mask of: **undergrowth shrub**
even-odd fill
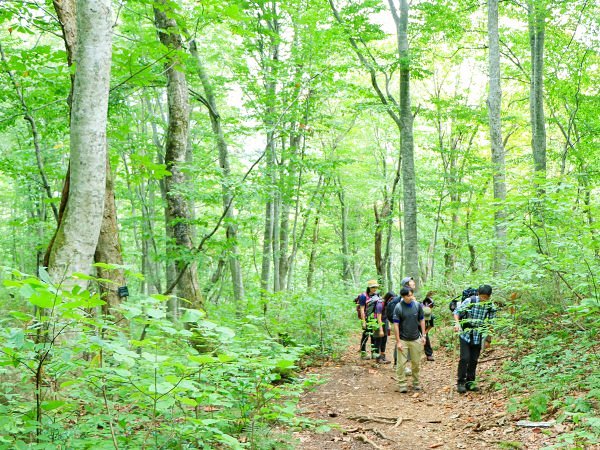
[[[104,302],[98,295],[78,288],[64,289],[15,271],[12,280],[4,282],[13,297],[26,299],[21,308],[5,313],[0,334],[0,448],[52,449],[57,448],[211,448],[288,448],[292,446],[289,436],[281,433],[282,429],[318,425],[299,415],[296,406],[301,392],[316,381],[302,375],[297,368],[303,358],[336,356],[347,332],[348,315],[336,296],[270,297],[266,310],[260,302],[250,302],[242,312],[223,307],[210,311],[211,321],[200,311],[187,309],[179,320],[187,326],[175,324],[167,318],[167,298],[162,296],[132,297],[120,306],[124,322],[116,325],[113,319],[96,313]]]

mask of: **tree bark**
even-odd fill
[[[60,282],[67,276],[75,272],[90,273],[94,255],[98,242],[103,214],[106,186],[106,130],[111,60],[111,2],[107,0],[97,0],[93,1],[77,0],[77,43],[75,55],[77,66],[74,83],[71,115],[70,174],[69,179],[70,189],[63,219],[60,224],[49,257],[49,273],[55,281]],[[87,285],[82,279],[78,284]]]
[[[529,32],[531,63],[530,108],[532,135],[532,149],[534,161],[534,167],[537,183],[543,182],[546,176],[546,141],[545,120],[543,99],[544,89],[543,83],[545,26],[546,14],[546,9],[545,0],[529,0],[528,6]]]
[[[168,128],[165,146],[165,164],[171,175],[165,178],[166,200],[166,218],[173,231],[173,239],[177,247],[176,266],[176,273],[179,280],[177,287],[178,296],[190,302],[192,308],[203,309],[203,299],[198,285],[197,266],[193,253],[192,231],[190,221],[192,215],[189,202],[181,192],[181,186],[185,184],[185,175],[182,169],[186,161],[189,127],[188,87],[185,73],[178,68],[182,63],[177,54],[183,50],[182,39],[176,22],[172,17],[172,3],[167,0],[158,0],[154,9],[155,22],[161,43],[171,52],[164,67],[167,78],[168,119]]]
[[[114,185],[111,172],[108,150],[106,150],[106,181],[104,210],[98,243],[94,256],[94,262],[119,266],[123,264],[122,253],[119,238],[114,190]],[[68,67],[72,66],[77,45],[77,8],[75,0],[53,0],[53,4],[61,26],[66,50]],[[103,309],[105,313],[110,312],[114,314],[115,308],[121,300],[114,286],[100,282],[99,289],[107,303]],[[109,279],[115,283],[117,287],[122,286],[126,283],[123,270],[119,268],[112,269],[98,268],[97,275],[101,278]],[[61,198],[61,203],[58,216],[58,222],[60,226],[69,196],[69,181],[71,168],[69,164]],[[74,74],[71,74],[71,89],[68,101],[70,108],[72,103],[74,83]],[[47,253],[46,264],[49,265],[49,257],[56,235],[52,239]]]
[[[493,188],[495,204],[494,214],[495,234],[495,241],[494,274],[500,274],[506,267],[506,253],[507,231],[506,222],[507,214],[504,204],[506,197],[505,154],[502,137],[501,126],[501,78],[499,44],[498,15],[498,0],[488,0],[488,32],[489,54],[489,86],[488,107],[493,174]]]
[[[348,238],[348,208],[345,197],[345,193],[340,179],[338,177],[337,186],[337,193],[340,205],[341,221],[341,238],[342,262],[342,277],[345,287],[350,287],[352,280],[352,276],[350,262],[350,256]]]
[[[229,160],[229,152],[227,143],[223,129],[221,125],[221,117],[218,110],[214,88],[210,80],[198,53],[195,40],[190,41],[190,51],[197,62],[197,69],[204,91],[206,103],[208,107],[212,130],[216,140],[219,158],[219,163],[222,173],[222,193],[223,207],[225,211],[226,235],[229,267],[231,272],[234,301],[238,302],[244,299],[244,289],[238,244],[236,219],[234,213],[233,193],[230,184],[230,179],[231,172]]]
[[[407,35],[409,9],[407,0],[400,0],[399,15],[395,8],[393,0],[389,0],[391,10],[397,29],[398,51],[400,62],[400,104],[402,172],[404,217],[404,233],[405,237],[404,252],[404,259],[405,273],[409,276],[413,276],[418,283],[419,273],[417,218],[416,185],[416,177],[414,163],[413,118],[411,109],[410,88],[410,68],[408,34]]]

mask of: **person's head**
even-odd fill
[[[434,302],[428,292],[428,294],[426,297],[422,302],[424,307],[426,307],[431,308],[435,306]]]
[[[400,295],[402,298],[406,303],[410,303],[412,301],[413,297],[413,289],[407,286],[404,286],[400,291]]]
[[[481,301],[488,301],[492,294],[492,287],[489,285],[480,285],[478,289],[478,295]]]
[[[411,277],[406,277],[402,279],[401,284],[404,287],[409,287],[414,290],[416,286],[416,284],[413,278]]]
[[[372,279],[374,280],[369,280],[367,283],[367,287],[366,292],[370,294],[376,293],[379,288],[379,285],[377,281],[377,280]]]
[[[397,295],[394,292],[390,291],[384,295],[383,300],[387,302],[388,301],[394,298]]]

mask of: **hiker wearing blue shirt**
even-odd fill
[[[492,293],[492,287],[488,285],[481,285],[478,290],[478,295],[466,299],[454,310],[455,331],[459,332],[460,356],[457,378],[457,392],[478,391],[475,381],[477,364],[484,340],[488,345],[491,340],[489,333],[489,325],[496,315],[496,307],[490,300]]]

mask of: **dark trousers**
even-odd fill
[[[461,338],[459,338],[460,346],[460,358],[458,366],[458,384],[465,384],[475,382],[477,364],[481,349],[481,344],[473,344],[467,342]]]
[[[373,347],[375,343],[374,340],[375,339],[369,326],[367,326],[363,331],[363,333],[361,339],[360,351],[363,352],[367,352],[366,348],[369,337],[370,335],[371,339],[371,347]]]
[[[387,333],[386,335],[385,333],[383,337],[376,336],[377,332],[379,331],[375,331],[373,336],[372,339],[373,351],[378,354],[386,353],[385,352],[385,351],[387,343]]]
[[[428,333],[426,335],[426,341],[424,347],[424,352],[426,356],[433,356],[433,351]]]

